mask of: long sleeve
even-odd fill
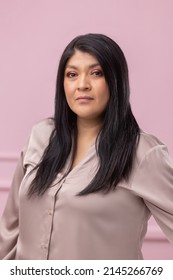
[[[19,199],[19,189],[24,173],[22,155],[21,153],[21,157],[17,164],[9,194],[4,212],[0,221],[0,259],[15,259],[16,247],[19,231],[18,227],[19,221],[18,221]]]
[[[133,181],[132,186],[132,190],[138,195],[143,198],[143,200],[158,224],[172,245],[173,245],[173,164],[170,158],[165,145],[157,145],[149,150],[140,164]]]
[[[19,235],[21,236],[27,224],[27,217],[25,216],[26,204],[22,205],[21,193],[23,190],[24,176],[28,174],[31,169],[38,163],[48,143],[50,135],[52,131],[53,127],[53,123],[51,119],[46,119],[33,126],[33,127],[27,141],[22,150],[21,155],[15,170],[5,209],[1,218],[0,219],[0,259],[16,259],[17,251],[20,247],[19,242]],[[32,215],[36,214],[32,210],[32,206],[31,204],[30,213]],[[26,201],[30,203],[30,200],[26,199]],[[24,188],[26,185],[24,183]]]
[[[47,119],[38,123],[33,126],[27,142],[22,151],[20,159],[17,164],[12,183],[3,215],[0,219],[0,259],[6,260],[21,259],[43,259],[47,258],[49,246],[48,246],[52,228],[51,222],[53,221],[54,202],[55,194],[51,194],[52,188],[43,196],[41,197],[28,198],[27,192],[34,177],[34,172],[29,175],[29,173],[39,162],[49,142],[50,135],[54,129],[54,121],[51,119]]]

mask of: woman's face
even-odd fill
[[[64,79],[64,89],[66,97],[67,102],[72,111],[76,114],[78,118],[92,120],[96,120],[100,121],[102,115],[106,108],[109,100],[109,89],[107,83],[105,79],[104,74],[100,65],[96,58],[88,53],[79,51],[77,50],[71,58],[67,62],[65,70]]]

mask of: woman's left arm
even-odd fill
[[[149,150],[140,164],[135,176],[133,180],[132,187],[133,191],[141,197],[153,216],[160,227],[172,245],[173,245],[173,164],[169,155],[167,149],[165,145],[157,145]]]

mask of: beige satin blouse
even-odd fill
[[[53,184],[42,197],[33,197],[29,199],[26,194],[34,175],[27,177],[28,172],[38,163],[46,146],[53,127],[53,120],[44,120],[33,127],[29,140],[22,153],[16,169],[5,210],[0,223],[0,259],[57,259],[68,260],[76,259],[80,260],[89,259],[130,259],[142,259],[141,246],[147,230],[147,223],[150,216],[152,214],[170,242],[173,244],[173,165],[170,159],[165,146],[155,137],[142,132],[133,169],[129,180],[120,182],[114,191],[107,194],[97,193],[80,197],[74,196],[85,187],[93,177],[96,171],[98,160],[96,154],[95,145],[91,146],[83,160],[59,183],[58,182],[68,168],[69,158],[63,172],[59,174]]]

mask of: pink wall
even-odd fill
[[[56,73],[60,55],[66,44],[76,35],[91,32],[105,33],[115,39],[123,49],[128,61],[130,73],[132,108],[139,123],[144,130],[153,133],[166,143],[173,157],[172,107],[173,99],[172,95],[173,89],[172,77],[173,59],[173,38],[172,34],[173,18],[172,14],[173,8],[173,1],[169,0],[103,0],[87,1],[75,0],[71,1],[53,0],[46,1],[42,0],[33,1],[29,0],[0,0],[0,120],[1,135],[0,140],[0,211],[2,212],[13,172],[19,152],[29,133],[32,125],[39,120],[53,114],[53,108]],[[151,224],[144,248],[146,258],[173,258],[173,251],[155,224],[151,220]],[[153,248],[157,247],[158,251]]]

